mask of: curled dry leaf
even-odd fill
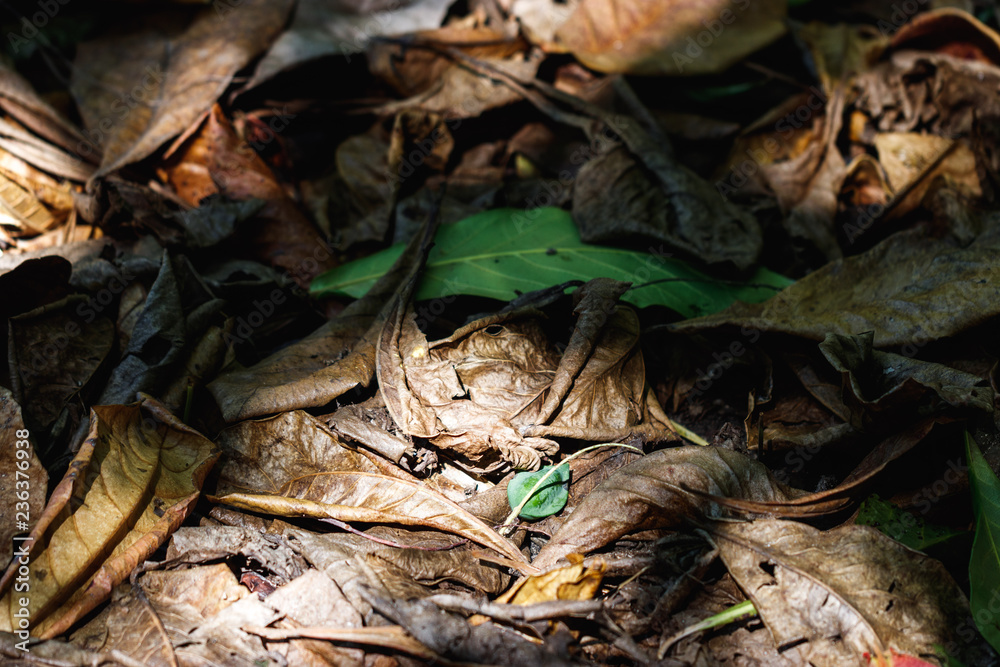
[[[534,560],[533,565],[544,570],[556,565],[560,558],[576,553],[584,554],[604,546],[628,533],[641,530],[677,526],[686,520],[720,516],[724,510],[717,504],[691,492],[699,492],[763,502],[782,503],[803,494],[777,482],[765,466],[731,450],[712,447],[686,446],[659,450],[621,468],[611,477],[592,491],[576,508]]]
[[[519,580],[506,592],[494,602],[524,605],[542,603],[557,600],[591,600],[599,589],[607,567],[605,563],[599,559],[591,566],[585,566],[582,557],[576,556],[569,565],[536,575],[531,575]]]
[[[867,428],[875,424],[891,421],[890,417],[895,414],[901,421],[938,413],[945,408],[971,409],[992,412],[995,392],[988,387],[978,385],[985,384],[985,380],[971,373],[964,372],[943,364],[928,362],[903,355],[872,349],[873,332],[848,337],[832,333],[820,344],[820,349],[834,368],[842,374],[844,389],[844,401],[849,409],[852,424],[859,428]]]
[[[864,663],[864,654],[887,654],[890,649],[917,656],[935,656],[939,645],[966,661],[976,649],[957,637],[970,612],[964,595],[941,563],[910,549],[868,526],[845,526],[824,532],[800,523],[781,520],[760,520],[751,522],[715,522],[710,530],[728,569],[753,602],[779,648],[797,664],[809,664],[821,667]]]
[[[378,473],[382,470],[372,461],[378,458],[347,447],[316,418],[302,411],[292,411],[261,420],[245,421],[226,429],[219,434],[218,442],[225,453],[217,468],[218,483],[216,494],[236,492],[261,493],[277,493],[289,482],[297,478],[325,471],[360,472]]]
[[[527,563],[519,550],[482,521],[457,505],[419,483],[375,474],[355,472],[329,472],[298,477],[286,483],[273,495],[233,493],[218,497],[214,501],[245,509],[283,516],[295,517],[332,518],[347,522],[384,523],[430,527],[462,536],[494,550],[517,563]]]
[[[492,77],[465,67],[448,54],[456,50],[483,63],[523,78],[534,78],[542,59],[528,50],[528,45],[519,38],[510,38],[503,33],[489,28],[448,27],[408,36],[403,43],[374,44],[369,53],[372,73],[384,79],[409,99],[384,104],[379,111],[383,113],[407,109],[420,109],[445,115],[450,119],[477,117],[486,111],[521,100],[521,94]]]
[[[264,200],[260,209],[241,223],[232,242],[247,247],[238,249],[284,271],[305,288],[312,278],[332,266],[333,260],[317,228],[302,212],[260,156],[238,136],[217,103],[212,106],[204,121],[164,162],[159,171],[161,177],[172,185],[180,198],[195,207],[202,199],[211,195],[221,195],[231,200],[246,201],[253,199]],[[277,118],[283,123],[291,122],[295,115],[284,111]]]
[[[643,361],[638,345],[638,321],[633,311],[616,303],[628,284],[608,279],[594,279],[574,293],[578,321],[563,357],[558,357],[539,323],[540,312],[526,308],[489,316],[466,325],[447,338],[428,343],[412,310],[398,304],[383,330],[378,353],[379,384],[388,409],[401,429],[409,435],[425,438],[472,470],[485,473],[505,466],[533,470],[541,465],[541,456],[555,454],[559,445],[543,436],[549,433],[587,439],[590,432],[605,440],[610,430],[622,437],[637,429],[647,406]],[[649,437],[668,437],[672,433],[654,423],[642,432]]]
[[[435,228],[433,224],[417,233],[395,264],[381,276],[364,297],[346,307],[340,315],[302,340],[284,348],[249,369],[237,368],[219,377],[208,386],[228,422],[294,409],[324,405],[358,385],[367,387],[375,376],[377,339],[398,291],[408,294],[412,291],[417,273],[423,265]]]
[[[933,186],[940,187],[943,182],[971,200],[982,196],[982,189],[977,171],[976,158],[969,146],[954,139],[919,133],[904,133],[884,132],[877,135],[874,140],[880,164],[884,167],[889,184],[894,192],[903,198],[898,202],[894,201],[891,215],[897,217],[919,206]],[[941,178],[941,182],[935,184],[935,178]]]
[[[90,433],[30,534],[33,539],[29,571],[29,609],[32,632],[46,638],[58,636],[110,595],[112,588],[126,578],[133,568],[153,554],[185,518],[195,503],[205,477],[219,454],[212,442],[181,422],[150,397],[133,406],[96,406],[92,412]],[[17,626],[14,614],[18,611],[20,594],[11,589],[19,564],[16,560],[0,580],[0,589],[6,592],[0,603],[0,629],[9,630]]]

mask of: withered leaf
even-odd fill
[[[843,375],[845,401],[852,412],[852,422],[856,427],[863,428],[887,418],[887,413],[909,417],[923,417],[941,411],[943,407],[966,408],[992,412],[994,393],[989,387],[978,386],[986,381],[975,375],[941,364],[922,361],[914,358],[873,349],[873,331],[858,335],[848,336],[832,333],[819,345],[830,364]]]
[[[187,258],[183,256],[171,257],[165,250],[162,255],[160,270],[138,315],[122,360],[114,370],[98,402],[105,404],[117,404],[131,402],[138,392],[161,394],[181,373],[196,344],[211,326],[224,302],[215,298]]]
[[[74,296],[11,318],[8,322],[10,337],[9,357],[17,369],[13,383],[34,424],[47,430],[71,404],[77,402],[82,390],[112,350],[115,338],[114,325],[107,317],[95,316],[86,297]],[[90,321],[81,316],[81,311],[90,316]]]
[[[234,369],[211,382],[208,388],[218,403],[226,420],[231,422],[277,412],[324,405],[349,390],[359,385],[367,387],[375,376],[377,339],[388,314],[388,309],[394,306],[396,291],[412,292],[415,278],[422,265],[435,229],[433,223],[415,236],[392,268],[383,275],[363,298],[350,304],[339,316],[300,341],[282,349],[249,369]]]
[[[259,420],[242,422],[226,429],[220,434],[218,441],[224,453],[217,472],[219,479],[216,494],[235,492],[277,493],[288,483],[297,478],[325,471],[360,472],[376,473],[382,471],[364,453],[348,448],[317,419],[302,411],[294,411]]]
[[[402,599],[388,600],[366,590],[366,597],[372,606],[381,614],[404,627],[414,638],[441,656],[455,660],[515,667],[520,665],[539,664],[567,667],[575,663],[554,646],[537,645],[504,626],[490,622],[473,626],[468,620],[442,610],[430,601],[424,600],[407,601]]]
[[[559,446],[544,438],[524,438],[515,428],[515,418],[529,422],[540,406],[535,402],[550,383],[557,366],[557,360],[531,310],[490,316],[466,325],[447,338],[429,344],[417,326],[414,311],[397,301],[382,332],[377,359],[379,382],[386,405],[395,421],[406,434],[427,438],[438,447],[449,450],[467,464],[481,470],[494,469],[507,462],[519,468],[536,469],[540,463],[540,453],[553,454]]]
[[[258,65],[252,81],[247,85],[248,90],[285,70],[322,57],[339,54],[348,56],[364,51],[373,38],[432,29],[440,26],[453,0],[416,0],[404,2],[393,0],[358,1],[329,3],[324,0],[306,0],[296,4],[295,15],[291,25],[276,41]]]
[[[798,663],[812,664],[821,667],[863,663],[863,654],[887,654],[890,648],[915,656],[935,656],[937,644],[966,657],[972,650],[967,643],[958,641],[957,633],[969,614],[965,596],[940,562],[909,549],[871,527],[850,525],[823,532],[801,523],[781,520],[760,520],[751,522],[715,522],[710,529],[725,564],[752,601],[773,636],[777,647]]]
[[[241,630],[246,625],[267,625],[279,618],[279,613],[240,584],[230,567],[225,562],[179,570],[147,572],[138,578],[137,586],[122,600],[134,614],[143,608],[159,619],[180,665],[208,665],[223,664],[247,667],[268,662],[268,653],[259,638]],[[113,628],[110,640],[129,641]]]
[[[673,330],[690,332],[726,325],[744,326],[762,331],[784,332],[822,341],[829,332],[847,335],[873,330],[875,347],[898,346],[915,343],[919,345],[955,334],[986,321],[1000,312],[1000,267],[994,259],[1000,250],[1000,226],[995,226],[964,248],[929,236],[922,230],[899,232],[864,253],[832,262],[803,278],[766,302],[759,304],[738,303],[719,313],[670,325]],[[955,309],[954,303],[965,304],[961,309]]]
[[[633,531],[677,526],[689,519],[720,516],[725,512],[720,506],[690,492],[696,491],[757,501],[781,503],[802,494],[777,482],[765,466],[731,450],[713,447],[686,446],[659,450],[623,467],[596,488],[583,500],[542,549],[532,564],[543,570],[553,567],[563,557],[573,553],[587,554]]]
[[[488,28],[456,28],[447,27],[410,36],[405,43],[375,45],[370,53],[372,73],[386,79],[404,94],[411,95],[407,99],[385,104],[379,109],[382,113],[413,109],[439,113],[451,119],[479,117],[484,112],[521,100],[521,94],[485,73],[464,67],[448,54],[458,50],[486,66],[501,69],[516,76],[529,79],[535,76],[541,61],[537,53],[531,52],[523,40],[510,38],[501,32]],[[425,48],[412,48],[415,43]]]
[[[219,454],[215,446],[149,397],[137,405],[94,407],[90,433],[30,534],[34,543],[29,569],[31,629],[41,637],[56,637],[110,595],[111,589],[125,578],[135,566],[151,555],[181,523],[196,502],[202,482]],[[6,591],[0,603],[0,628],[7,630],[15,626],[13,614],[18,610],[18,595],[10,588],[19,565],[15,560],[0,582],[0,590]]]
[[[628,141],[628,149],[617,147],[588,161],[580,170],[575,181],[572,212],[585,242],[614,244],[623,242],[648,243],[651,250],[668,246],[710,264],[730,263],[741,270],[749,269],[756,262],[762,247],[761,230],[754,217],[721,197],[715,187],[687,168],[662,156],[652,159],[650,146],[640,147]],[[613,190],[607,187],[608,183],[615,183]]]
[[[214,498],[215,502],[281,516],[295,517],[332,518],[348,522],[387,523],[430,527],[465,537],[494,550],[506,557],[520,563],[526,563],[525,559],[511,543],[497,534],[492,528],[456,504],[417,482],[375,474],[356,472],[328,472],[297,477],[286,483],[273,495],[233,493]]]
[[[204,120],[160,166],[160,175],[172,185],[180,198],[192,205],[197,205],[205,197],[215,195],[238,201],[263,200],[259,210],[241,223],[238,234],[230,241],[239,255],[250,255],[283,270],[302,287],[306,287],[314,276],[332,267],[333,259],[316,227],[302,212],[264,161],[236,132],[219,105],[214,104]],[[288,122],[287,116],[278,115],[282,122]]]
[[[21,409],[8,388],[0,387],[0,455],[0,500],[4,522],[0,527],[0,563],[10,563],[15,544],[19,547],[24,543],[11,541],[16,532],[27,532],[33,525],[45,502],[48,474],[36,455],[33,439],[29,438],[22,418]],[[27,527],[18,528],[18,523],[23,518],[17,515],[24,507]],[[26,455],[18,455],[18,451],[25,451]],[[27,446],[18,446],[21,441]]]
[[[101,156],[101,165],[95,176],[103,175],[146,157],[171,138],[183,132],[219,98],[235,74],[266,47],[284,24],[292,3],[287,1],[249,0],[220,14],[217,7],[204,7],[188,25],[178,14],[162,16],[143,30],[136,30],[116,39],[108,38],[79,45],[71,87],[88,130],[89,141],[81,143],[81,150]]]
[[[707,2],[640,0],[582,0],[575,11],[556,33],[556,40],[586,65],[600,71],[639,74],[711,74],[723,71],[748,54],[778,38],[786,31],[783,20],[787,5],[779,0],[763,0],[758,2],[732,3],[727,0],[712,0]]]
[[[463,327],[445,339],[428,343],[412,311],[398,304],[382,332],[378,360],[380,386],[388,408],[399,427],[409,435],[425,438],[451,455],[462,465],[480,472],[495,470],[509,464],[512,468],[536,470],[543,454],[553,454],[559,446],[543,436],[556,435],[599,440],[626,436],[643,421],[650,397],[646,395],[643,360],[638,345],[638,319],[631,309],[618,305],[618,299],[629,284],[603,278],[590,281],[574,292],[578,321],[562,358],[558,358],[538,321],[541,314],[530,308],[516,309],[482,318]],[[640,430],[652,439],[672,433],[651,421]]]

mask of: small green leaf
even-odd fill
[[[1000,650],[1000,614],[995,609],[994,595],[1000,588],[1000,554],[997,549],[1000,538],[1000,481],[987,463],[974,439],[966,431],[966,450],[969,467],[969,479],[976,525],[969,570],[970,580],[973,584],[970,591],[970,611],[980,632],[994,649]]]
[[[442,226],[436,235],[416,296],[417,300],[441,298],[459,294],[481,296],[507,301],[520,294],[571,281],[606,277],[634,283],[634,287],[622,299],[640,308],[656,304],[666,306],[688,318],[720,311],[738,299],[745,302],[763,302],[794,281],[762,268],[744,285],[717,280],[670,256],[582,243],[570,213],[556,207],[530,210],[500,209],[483,212],[453,224]],[[398,244],[380,252],[336,268],[315,278],[310,289],[312,296],[346,296],[360,298],[402,253],[404,245]]]
[[[509,483],[507,489],[509,505],[515,510],[531,492],[531,497],[523,506],[519,514],[520,518],[532,520],[544,518],[555,514],[564,508],[568,500],[568,486],[570,473],[568,465],[560,464],[552,474],[536,489],[537,482],[550,472],[554,466],[546,466],[535,472],[518,472]]]
[[[862,502],[855,524],[873,526],[886,535],[912,549],[923,551],[934,545],[963,534],[964,532],[927,524],[924,520],[894,506],[875,494]]]

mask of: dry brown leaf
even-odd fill
[[[549,665],[555,667],[569,667],[577,663],[566,656],[566,647],[555,642],[549,647],[546,642],[534,643],[512,629],[490,622],[474,626],[466,619],[444,611],[428,600],[389,599],[364,590],[366,598],[374,609],[394,622],[400,624],[411,636],[443,658],[468,663],[520,667],[524,665]]]
[[[905,198],[899,202],[893,201],[891,216],[898,217],[919,206],[938,177],[947,179],[947,185],[966,197],[978,199],[982,194],[975,156],[967,144],[949,138],[917,133],[900,133],[886,132],[877,134],[874,140],[879,162],[883,166],[892,191]]]
[[[542,59],[528,51],[526,43],[519,38],[511,38],[495,29],[457,25],[408,36],[403,43],[376,43],[369,52],[371,73],[382,78],[408,98],[381,106],[382,113],[395,112],[405,109],[420,109],[426,112],[436,112],[450,119],[474,118],[489,110],[521,100],[521,94],[493,78],[465,67],[451,54],[457,51],[466,57],[471,57],[488,66],[499,68],[519,78],[534,78]]]
[[[48,430],[65,412],[74,416],[71,421],[84,421],[85,414],[77,414],[81,394],[89,384],[94,374],[112,352],[115,340],[115,325],[110,319],[96,314],[88,298],[76,295],[10,318],[8,325],[10,337],[9,357],[17,369],[12,385],[24,404],[29,406],[28,413],[36,425]],[[81,317],[81,311],[88,316]]]
[[[258,65],[252,80],[245,87],[251,89],[281,72],[325,56],[342,54],[348,56],[364,51],[372,40],[384,36],[398,35],[433,29],[440,26],[453,0],[380,0],[330,3],[325,0],[305,0],[297,3],[293,22],[275,42]]]
[[[912,49],[947,54],[962,58],[1000,66],[1000,35],[967,11],[954,7],[941,7],[915,16],[892,35],[891,46],[894,50]]]
[[[333,266],[334,260],[317,228],[301,211],[256,152],[240,139],[218,105],[214,105],[204,122],[159,168],[160,175],[172,185],[183,200],[195,207],[206,196],[218,194],[232,200],[262,199],[264,204],[253,217],[241,223],[234,241],[240,246],[245,246],[251,255],[266,263],[279,268],[303,287],[308,287],[312,278]]]
[[[345,629],[363,627],[364,621],[360,614],[350,603],[336,584],[324,574],[316,570],[309,570],[301,576],[279,588],[267,598],[266,603],[284,617],[276,627],[290,629],[297,628],[320,627]],[[365,651],[356,647],[342,647],[332,643],[305,639],[285,642],[268,642],[267,647],[273,652],[283,656],[290,665],[334,665],[346,667],[362,667],[365,663]]]
[[[82,155],[78,147],[84,137],[76,127],[68,121],[37,93],[32,84],[5,63],[0,66],[0,107],[23,125],[58,146],[67,151]],[[10,36],[16,39],[16,35],[10,32]]]
[[[112,652],[129,657],[151,667],[180,667],[170,641],[169,630],[146,599],[133,591],[114,600],[98,615],[71,636],[76,645],[98,652]]]
[[[363,298],[350,304],[339,316],[300,341],[282,349],[249,369],[237,368],[217,378],[207,386],[219,405],[225,419],[230,422],[277,412],[324,405],[357,385],[367,387],[375,376],[377,340],[389,308],[393,306],[397,290],[413,290],[413,280],[421,268],[436,227],[431,224],[414,236],[410,244],[390,270],[382,276]]]
[[[863,431],[883,423],[902,423],[940,413],[946,410],[975,410],[989,413],[993,411],[995,392],[985,385],[987,379],[942,364],[929,362],[898,354],[872,349],[873,333],[869,332],[849,337],[832,333],[818,346],[829,362],[842,376],[844,401],[849,409],[852,425]]]
[[[140,606],[148,608],[162,623],[180,665],[203,665],[230,664],[248,667],[258,661],[268,662],[268,653],[259,638],[242,631],[244,625],[268,625],[280,617],[276,611],[241,585],[228,564],[220,563],[179,570],[146,572],[140,578],[127,599],[134,608]],[[127,639],[119,636],[119,641]]]
[[[0,170],[5,176],[25,190],[31,193],[41,202],[53,210],[57,217],[62,218],[74,208],[73,187],[69,182],[61,182],[36,168],[7,151],[0,150]]]
[[[562,558],[574,553],[587,554],[629,533],[647,529],[678,526],[686,521],[718,516],[725,510],[691,492],[701,492],[762,502],[782,503],[803,494],[779,484],[764,466],[734,451],[712,447],[685,446],[657,451],[621,468],[609,479],[597,487],[583,500],[542,549],[532,564],[543,570],[553,567]]]
[[[574,292],[578,320],[564,354],[558,359],[539,322],[540,312],[527,308],[498,313],[468,324],[446,338],[429,343],[417,325],[414,312],[398,304],[383,329],[378,356],[378,373],[382,394],[395,422],[406,434],[427,439],[461,465],[480,473],[507,467],[534,470],[541,465],[541,456],[554,454],[559,445],[543,436],[552,435],[601,440],[639,434],[648,439],[671,439],[673,433],[654,420],[642,425],[648,406],[642,357],[638,347],[638,320],[632,310],[617,303],[628,284],[608,279],[593,279]]]
[[[150,556],[189,513],[199,494],[201,484],[219,453],[213,444],[149,398],[134,406],[101,406],[93,409],[90,434],[53,494],[31,533],[33,544],[29,573],[29,612],[32,632],[42,637],[53,637],[62,633],[111,594],[111,589],[128,576],[134,567]],[[19,610],[19,595],[10,588],[19,566],[16,561],[4,575],[0,588],[6,592],[0,603],[0,628],[8,630],[16,626],[14,614]]]
[[[564,47],[554,43],[555,33],[569,18],[578,7],[580,0],[514,0],[510,5],[510,12],[517,20],[526,38],[546,51],[560,53],[565,51]]]
[[[839,84],[828,98],[819,101],[822,115],[813,122],[813,139],[801,154],[790,160],[761,166],[762,173],[786,215],[783,223],[791,238],[807,242],[809,250],[818,250],[825,259],[832,260],[842,256],[834,228],[834,219],[846,166],[837,144],[842,125],[845,100],[844,84]]]
[[[449,125],[441,115],[414,110],[407,110],[396,114],[391,131],[387,132],[383,121],[377,121],[366,133],[350,136],[336,148],[336,172],[310,186],[317,220],[325,221],[340,248],[345,249],[359,242],[384,241],[394,214],[398,216],[397,201],[400,187],[405,180],[443,172],[454,145]],[[396,234],[398,239],[400,220],[396,218]],[[450,220],[442,209],[440,216],[442,220]],[[414,228],[419,228],[419,216]]]
[[[11,540],[16,533],[27,533],[34,525],[44,505],[48,479],[48,474],[40,462],[33,446],[33,439],[24,424],[20,407],[6,387],[0,387],[0,499],[3,522],[0,526],[0,562],[9,563],[15,547],[20,548],[25,542]]]
[[[936,656],[935,645],[944,646],[950,653],[958,649],[964,661],[971,648],[956,636],[969,614],[967,599],[942,564],[891,539],[869,526],[845,526],[824,532],[800,523],[778,520],[760,520],[752,522],[716,522],[710,529],[725,564],[753,602],[780,649],[798,664],[811,664],[819,667],[864,664],[864,654],[887,654],[890,648],[915,656]]]
[[[316,518],[331,518],[347,522],[382,523],[429,527],[456,534],[485,546],[518,563],[526,563],[525,559],[512,544],[479,519],[434,491],[429,490],[418,482],[375,474],[356,472],[328,472],[300,476],[290,480],[273,494],[232,493],[213,498],[215,502],[280,516],[304,516]]]
[[[717,189],[692,171],[661,154],[653,158],[654,147],[648,137],[644,145],[627,141],[627,147],[617,147],[586,162],[575,179],[572,212],[585,243],[619,244],[625,242],[649,244],[648,249],[662,252],[665,245],[710,264],[731,264],[744,271],[756,263],[762,247],[760,226],[753,216],[721,197]]]
[[[579,6],[555,34],[556,42],[588,66],[599,71],[651,75],[701,75],[721,72],[751,53],[779,38],[786,30],[784,20],[787,4],[779,0],[763,0],[752,2],[669,0],[581,0]]]
[[[1000,311],[1000,268],[994,260],[1000,249],[1000,228],[985,232],[965,247],[928,237],[924,230],[907,231],[894,235],[862,254],[835,261],[801,279],[768,301],[758,304],[737,304],[717,314],[696,318],[672,325],[672,330],[690,332],[726,325],[743,326],[761,331],[789,333],[820,341],[830,332],[847,335],[874,330],[874,347],[920,345],[953,335],[986,321]],[[955,311],[954,303],[966,304],[961,310]]]
[[[389,474],[386,466],[378,464],[376,456],[346,446],[316,418],[302,411],[280,413],[272,418],[242,422],[223,431],[217,439],[225,454],[216,471],[219,479],[216,493],[245,492],[276,493],[289,482],[299,477],[326,471],[361,472]],[[407,474],[397,469],[400,476]]]
[[[171,138],[184,132],[212,106],[231,82],[232,76],[266,48],[282,28],[293,3],[289,1],[246,0],[237,7],[222,4],[201,9],[190,22],[185,21],[190,14],[169,13],[158,17],[144,29],[134,30],[116,38],[107,38],[78,45],[71,86],[87,130],[86,151],[101,155],[101,166],[93,176],[102,176],[148,156]]]
[[[0,175],[0,224],[13,226],[28,234],[36,234],[46,231],[56,224],[56,220],[35,196],[4,175]]]

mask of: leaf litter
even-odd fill
[[[4,284],[3,489],[7,558],[0,584],[0,638],[9,664],[414,664],[993,664],[1000,646],[993,602],[1000,565],[995,547],[997,444],[997,135],[1000,40],[988,12],[820,7],[820,3],[609,0],[485,2],[217,3],[129,8],[99,23],[89,7],[62,6],[45,39],[0,68],[0,278]],[[544,472],[555,472],[537,503],[526,496]]]

